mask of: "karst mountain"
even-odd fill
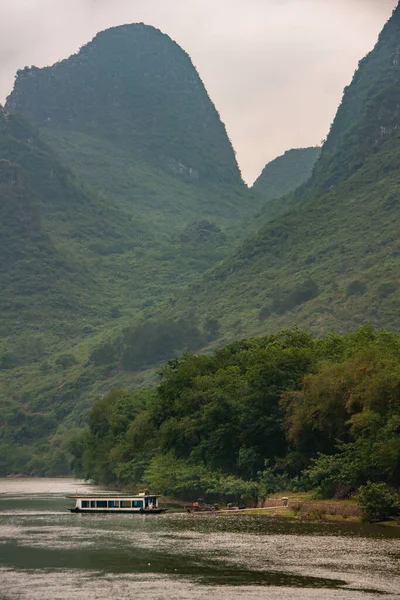
[[[68,443],[74,429],[84,426],[92,402],[114,388],[140,388],[153,380],[161,363],[186,350],[201,351],[247,335],[265,333],[297,323],[317,335],[330,331],[347,332],[366,322],[394,329],[398,327],[399,189],[400,8],[385,27],[374,50],[363,60],[344,98],[324,147],[290,151],[267,166],[251,190],[244,185],[226,129],[188,55],[164,33],[142,24],[119,26],[99,34],[76,54],[48,68],[22,68],[0,117],[0,174],[2,319],[0,357],[4,427],[1,442],[1,472],[59,473],[68,471]]]

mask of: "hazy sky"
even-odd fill
[[[340,101],[343,89],[350,81],[358,62],[373,46],[381,29],[397,4],[397,0],[0,0],[0,103],[10,94],[16,70],[27,65],[46,66],[73,53],[100,30],[119,24],[141,21],[156,26],[172,37],[189,53],[225,123],[245,179],[251,182],[268,161],[290,148],[319,144],[326,135]]]

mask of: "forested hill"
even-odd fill
[[[203,84],[188,55],[166,35],[154,28],[143,24],[132,24],[109,29],[100,33],[76,54],[50,67],[40,69],[33,67],[18,72],[14,90],[7,101],[7,107],[21,113],[39,126],[59,130],[79,132],[105,139],[134,152],[139,159],[154,162],[170,172],[193,181],[202,180],[241,184],[241,178],[232,147],[220,118],[205,89]]]
[[[296,322],[317,334],[328,330],[347,331],[367,321],[398,330],[400,312],[398,266],[400,251],[398,223],[400,216],[400,192],[398,174],[400,167],[400,136],[398,107],[400,103],[398,32],[400,27],[400,7],[385,27],[374,50],[362,61],[350,87],[346,89],[343,101],[310,181],[295,193],[297,206],[265,226],[257,235],[250,239],[231,257],[216,267],[194,286],[173,310],[189,310],[195,303],[199,314],[212,304],[215,318],[223,320],[226,337],[237,331],[252,333],[268,331]]]
[[[65,276],[65,272],[68,266],[56,250],[44,231],[34,197],[25,180],[24,173],[20,166],[0,157],[0,234],[2,242],[0,249],[0,267],[1,287],[0,298],[1,336],[7,336],[11,331],[15,332],[15,323],[21,315],[19,309],[29,304],[32,312],[46,309],[49,299],[56,296],[56,281],[46,276],[48,272],[59,273]],[[0,359],[0,368],[6,365],[11,366],[15,359],[11,352],[3,353]]]
[[[293,191],[303,184],[311,177],[314,166],[322,150],[318,147],[311,147],[289,150],[266,165],[262,172],[253,185],[252,189],[261,195],[267,200],[278,198]]]
[[[67,331],[62,331],[54,325],[64,322],[70,332],[77,331],[92,300],[97,286],[95,274],[89,272],[84,262],[78,259],[71,250],[71,246],[79,246],[79,239],[90,231],[94,243],[103,234],[112,235],[107,208],[96,205],[96,199],[86,192],[69,171],[62,166],[54,156],[54,152],[40,140],[36,132],[25,120],[0,107],[0,172],[1,283],[0,290],[2,317],[0,356],[2,347],[8,357],[20,346],[20,356],[13,356],[17,364],[26,360],[33,361],[41,359],[41,352],[31,352],[23,348],[30,346],[40,348],[49,333],[52,341],[65,339]],[[58,225],[67,220],[70,240],[70,247],[67,252]],[[106,212],[100,217],[95,213],[102,208]],[[11,338],[4,337],[12,334]]]
[[[314,490],[322,497],[347,498],[363,485],[378,493],[377,499],[383,500],[384,518],[400,511],[396,496],[386,485],[400,487],[400,369],[400,336],[366,326],[344,337],[332,334],[316,340],[296,328],[268,336],[235,342],[210,354],[196,356],[189,353],[168,363],[162,370],[159,386],[135,394],[117,391],[98,401],[91,411],[88,428],[71,445],[77,475],[110,484],[150,486],[152,490],[195,501],[200,496],[212,501],[251,502],[263,499],[273,492]],[[378,512],[373,518],[382,518]]]
[[[399,45],[400,27],[400,6],[399,4],[381,33],[374,49],[361,61],[350,86],[345,89],[342,103],[339,109],[313,175],[311,188],[320,193],[332,190],[358,170],[371,155],[378,152],[392,139],[397,137],[400,121],[398,107],[400,83],[400,49]],[[391,168],[388,164],[387,171]]]
[[[10,244],[10,267],[6,266],[7,289],[1,345],[2,413],[4,424],[0,446],[0,471],[50,474],[67,472],[66,451],[72,428],[83,425],[93,401],[113,389],[144,387],[162,361],[189,350],[202,350],[248,335],[272,332],[296,322],[317,336],[329,331],[347,332],[368,321],[392,329],[399,328],[399,295],[400,131],[396,120],[400,103],[399,69],[395,43],[400,17],[398,8],[373,52],[363,61],[348,91],[310,180],[288,196],[267,202],[260,193],[244,187],[227,134],[187,55],[164,34],[143,25],[124,26],[105,31],[73,57],[46,69],[24,69],[6,106],[19,110],[39,127],[40,135],[8,109],[1,112],[0,144],[2,165],[2,216],[15,233]],[[243,243],[244,234],[261,221],[262,206],[275,208],[260,232]],[[26,218],[31,221],[30,235],[25,237]]]
[[[47,69],[26,69],[17,77],[16,87],[0,117],[0,156],[2,160],[1,207],[4,259],[0,292],[2,324],[0,344],[0,376],[3,430],[0,436],[0,472],[60,472],[66,469],[65,456],[58,462],[54,433],[67,417],[68,427],[61,426],[61,438],[83,418],[101,386],[114,386],[121,370],[109,368],[111,342],[123,339],[124,365],[122,376],[129,388],[142,385],[141,375],[133,377],[144,366],[153,366],[176,351],[199,348],[215,337],[219,327],[210,319],[200,323],[194,315],[187,315],[177,323],[167,318],[161,324],[150,321],[164,299],[228,254],[242,237],[245,226],[262,201],[244,186],[227,133],[188,56],[166,36],[151,27],[133,24],[103,32],[75,56]]]

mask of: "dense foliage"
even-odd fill
[[[239,321],[247,334],[275,331],[281,327],[296,323],[317,335],[331,330],[345,332],[365,322],[395,330],[399,329],[398,259],[400,254],[398,227],[400,212],[398,172],[400,167],[399,146],[400,59],[398,45],[398,34],[400,27],[400,6],[383,31],[376,47],[361,63],[351,85],[346,89],[341,107],[315,166],[311,179],[286,198],[266,202],[265,213],[271,217],[257,234],[249,238],[236,252],[213,268],[189,288],[186,298],[181,299],[174,308],[178,313],[195,305],[199,316],[212,302],[215,318],[221,321],[225,331],[233,332]],[[296,290],[306,282],[313,282],[313,293],[299,297]],[[275,215],[274,209],[283,205],[288,211]]]
[[[103,32],[77,55],[50,68],[23,70],[5,109],[0,109],[1,306],[0,377],[3,424],[2,439],[7,441],[1,472],[56,474],[67,469],[63,451],[72,429],[84,420],[93,400],[118,385],[137,389],[153,378],[151,371],[143,375],[143,369],[153,369],[179,352],[202,348],[222,335],[221,325],[210,311],[198,319],[195,310],[176,315],[160,314],[160,307],[167,298],[227,255],[247,233],[257,227],[253,219],[264,199],[243,186],[227,134],[189,58],[176,44],[156,30],[137,25]],[[19,109],[40,127],[40,132],[10,109]]]
[[[369,522],[380,521],[385,521],[393,517],[400,515],[400,508],[399,495],[385,483],[375,483],[369,482],[360,488],[359,502],[363,512],[363,519]]]
[[[93,402],[116,388],[131,390],[152,386],[161,363],[185,352],[202,349],[207,352],[234,339],[273,332],[296,323],[317,337],[332,330],[345,334],[365,322],[392,330],[399,329],[398,261],[400,254],[399,232],[399,67],[398,34],[400,15],[398,8],[373,51],[362,63],[345,97],[309,182],[283,198],[267,199],[297,179],[297,161],[310,158],[310,150],[288,154],[266,169],[269,183],[258,192],[244,187],[225,130],[188,57],[170,39],[151,28],[131,26],[104,31],[72,58],[46,69],[27,69],[20,73],[8,106],[25,112],[40,128],[40,134],[10,110],[0,110],[0,228],[2,234],[0,373],[2,422],[1,441],[1,473],[57,474],[68,470],[66,449],[75,429],[83,427]],[[244,407],[254,401],[254,418],[270,429],[276,456],[251,421],[247,435],[229,430],[241,447],[225,448],[222,463],[210,458],[224,431],[196,441],[209,414],[191,415],[186,429],[180,415],[171,413],[167,420],[173,434],[191,442],[189,455],[161,446],[163,428],[152,416],[156,443],[171,460],[155,451],[154,460],[135,469],[156,478],[162,460],[183,489],[189,479],[203,490],[208,477],[210,494],[243,483],[246,495],[254,497],[254,486],[277,487],[284,477],[305,477],[327,495],[339,482],[343,491],[376,479],[381,465],[387,482],[396,481],[396,420],[370,406],[372,414],[366,439],[357,434],[352,405],[338,405],[339,415],[332,434],[327,426],[307,437],[308,422],[301,406],[319,402],[320,376],[333,380],[335,367],[327,356],[327,372],[311,351],[310,364],[303,364],[290,384],[286,364],[273,392],[266,394],[272,413],[263,420],[255,380],[247,381],[248,365],[227,364],[238,380],[208,370],[202,383],[217,400],[222,387],[221,414],[242,423]],[[378,431],[392,441],[393,457],[386,454]],[[304,416],[303,429],[296,432],[289,415]],[[348,355],[348,374],[358,369],[357,357]],[[206,461],[200,471],[194,459],[197,451]],[[233,402],[235,388],[244,396],[243,404]],[[248,443],[254,432],[257,445],[249,451]],[[110,478],[115,477],[113,464],[106,463]],[[364,474],[365,455],[373,458]],[[180,358],[178,372],[190,359]],[[277,425],[277,414],[284,418],[285,426]],[[121,469],[131,477],[124,458]],[[293,162],[288,178],[285,161]],[[376,357],[373,366],[380,373],[381,365]],[[243,242],[261,224],[263,229]]]
[[[7,101],[7,107],[18,111],[38,125],[82,132],[115,142],[126,149],[135,151],[138,158],[156,163],[165,169],[189,180],[206,179],[240,184],[241,180],[233,150],[223,125],[188,55],[166,35],[154,28],[143,24],[130,24],[103,31],[75,55],[50,67],[40,69],[33,67],[19,71],[14,90]]]
[[[377,152],[394,136],[398,137],[399,116],[397,105],[399,93],[400,59],[398,40],[400,31],[400,5],[398,5],[391,18],[385,26],[373,51],[361,60],[352,82],[344,91],[343,101],[339,109],[313,174],[312,187],[319,193],[334,189],[360,169],[368,157]],[[386,169],[390,169],[388,161]]]
[[[311,177],[314,166],[321,153],[321,148],[316,147],[289,150],[283,155],[279,157],[267,164],[253,186],[253,190],[262,195],[267,200],[277,199],[294,191]]]
[[[295,328],[275,335],[235,342],[208,355],[186,354],[167,363],[160,373],[160,382],[157,387],[141,393],[114,392],[96,403],[91,413],[88,430],[75,439],[71,447],[74,457],[74,468],[78,474],[106,483],[129,484],[147,484],[157,491],[170,493],[188,499],[198,496],[239,500],[254,500],[276,490],[314,488],[324,497],[347,496],[369,482],[400,486],[400,336],[366,326],[354,333],[342,337],[332,334],[317,340]]]

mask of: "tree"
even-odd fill
[[[384,482],[378,483],[369,482],[360,488],[359,504],[362,510],[364,520],[371,522],[375,522],[384,521],[400,514],[400,506],[398,494],[393,490]]]

